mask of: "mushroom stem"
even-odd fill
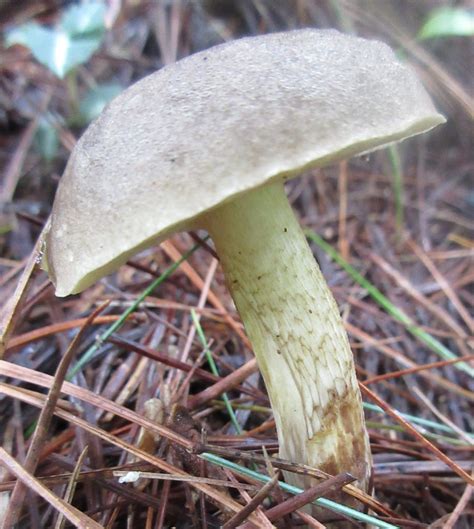
[[[323,277],[285,194],[283,183],[276,182],[249,192],[213,210],[204,216],[204,226],[213,238],[229,288],[253,346],[256,357],[265,382],[275,418],[281,457],[321,469],[333,475],[345,471],[352,473],[365,490],[368,485],[371,462],[370,450],[351,350],[336,303]],[[310,480],[294,474],[286,476],[287,481],[299,486],[309,486]]]

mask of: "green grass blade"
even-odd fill
[[[219,372],[211,353],[201,325],[196,313],[193,308],[191,311],[191,316],[196,329],[196,331],[203,347],[207,360],[210,366],[212,372],[215,376],[219,376]],[[230,401],[227,394],[223,392],[222,399],[228,412],[231,421],[238,435],[242,435],[242,429],[236,418],[234,410]]]
[[[404,191],[403,176],[399,152],[397,146],[393,145],[388,148],[388,153],[392,170],[392,185],[395,203],[395,219],[397,235],[400,236],[403,230],[404,218]]]
[[[115,332],[122,327],[129,315],[134,312],[143,301],[148,296],[172,274],[185,261],[199,248],[200,244],[196,244],[162,274],[152,282],[121,316],[118,320],[111,325],[105,332],[98,337],[93,345],[88,348],[88,349],[74,366],[70,370],[66,378],[68,381],[87,364],[104,342]]]
[[[325,498],[318,498],[312,503],[326,508],[334,512],[345,514],[355,520],[363,522],[382,529],[397,529],[400,527],[388,523],[339,503]],[[253,470],[248,469],[211,453],[205,452],[199,455],[204,459],[212,463],[217,464],[264,483],[270,481],[270,477]],[[287,492],[294,494],[298,494],[304,491],[300,488],[293,486],[279,480],[279,486]]]
[[[445,37],[470,37],[474,35],[474,15],[473,11],[462,7],[455,7],[445,6],[431,11],[418,34],[418,40]]]
[[[414,424],[440,431],[448,433],[457,435],[457,433],[454,429],[447,425],[438,423],[430,420],[418,417],[413,415],[400,412],[396,412],[407,420]],[[384,414],[384,410],[378,406],[373,404],[364,402],[363,405],[364,409]],[[474,434],[463,432],[466,436],[474,439]]]
[[[429,432],[424,430],[423,436],[428,439],[441,443],[464,447],[464,448],[469,449],[471,445],[466,444],[466,442],[455,438]],[[385,430],[389,431],[402,433],[406,433],[406,429],[400,425],[381,423],[374,421],[366,420],[365,424],[367,428],[375,430]]]

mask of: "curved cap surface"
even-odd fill
[[[80,291],[116,268],[137,251],[162,239],[174,231],[196,226],[199,215],[236,196],[275,178],[287,178],[310,166],[320,166],[367,151],[427,130],[445,120],[435,109],[428,95],[410,68],[401,64],[386,44],[342,34],[336,31],[308,29],[241,39],[196,54],[165,67],[133,85],[112,101],[97,120],[90,125],[75,147],[59,185],[46,244],[47,265],[59,297]]]

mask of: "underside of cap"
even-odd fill
[[[199,227],[199,216],[238,195],[252,190],[276,178],[289,178],[307,167],[324,165],[365,152],[425,131],[445,121],[410,68],[400,63],[387,45],[328,30],[308,29],[242,39],[209,49],[167,66],[130,87],[111,103],[78,141],[61,180],[53,209],[51,227],[46,244],[47,266],[59,296],[79,292],[116,268],[133,254],[178,230]]]

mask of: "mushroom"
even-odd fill
[[[444,121],[410,67],[400,63],[386,44],[326,30],[306,29],[236,40],[193,55],[166,67],[134,84],[112,102],[82,136],[71,155],[56,196],[46,243],[47,265],[58,296],[78,293],[125,262],[130,256],[182,229],[207,229],[213,240],[231,293],[252,344],[270,398],[277,429],[281,457],[334,473],[350,471],[363,489],[368,487],[371,459],[352,353],[336,303],[323,277],[285,195],[284,182],[307,168],[324,166],[349,157],[374,150],[433,128]],[[306,485],[304,477],[286,476],[293,484]]]

